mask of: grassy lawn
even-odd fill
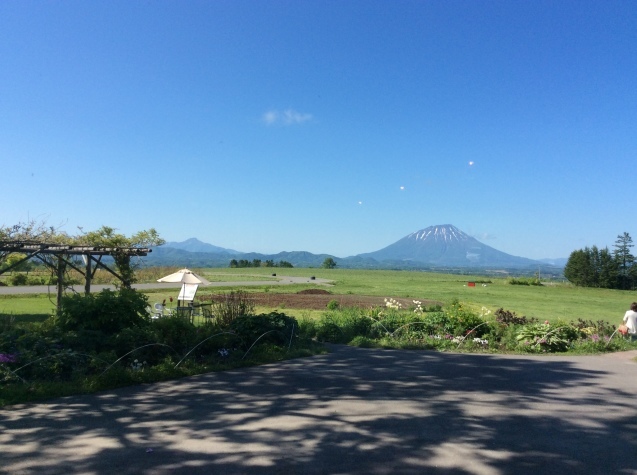
[[[6,315],[15,316],[17,320],[25,322],[31,322],[42,321],[52,315],[55,309],[55,296],[50,296],[43,294],[38,294],[30,295],[16,295],[0,296],[0,315]]]
[[[211,282],[225,282],[229,280],[228,276],[229,274],[220,269],[199,269],[197,273]],[[270,275],[277,272],[270,269],[269,272],[261,274],[253,274],[245,273],[236,275],[237,278],[242,281],[268,281],[277,282],[277,277]],[[281,273],[285,275],[285,272]]]

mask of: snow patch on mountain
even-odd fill
[[[407,236],[407,239],[412,239],[425,241],[431,238],[435,241],[441,240],[450,242],[457,241],[465,241],[469,239],[469,236],[454,226],[447,224],[445,225],[431,226],[412,233]]]

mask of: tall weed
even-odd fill
[[[215,316],[216,323],[222,327],[226,327],[232,324],[233,321],[240,316],[253,315],[255,311],[255,305],[248,295],[246,291],[232,291],[229,293],[215,298],[212,303],[212,311]]]

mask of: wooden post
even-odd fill
[[[63,256],[57,256],[57,311],[59,312],[61,308],[61,302],[63,294],[64,284],[64,278],[65,264]]]
[[[88,296],[90,293],[90,289],[92,276],[91,263],[91,255],[89,254],[87,255],[86,256],[86,261],[85,282],[85,294]]]

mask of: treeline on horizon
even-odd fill
[[[267,260],[263,261],[260,259],[253,259],[252,261],[244,259],[231,259],[229,266],[231,268],[238,268],[261,267],[268,267],[291,268],[295,267],[290,263],[286,261],[282,260],[276,263],[272,260]]]
[[[637,286],[637,265],[631,251],[633,244],[629,233],[625,232],[618,236],[612,251],[607,247],[600,250],[597,246],[587,247],[572,252],[564,269],[564,275],[566,279],[575,285],[585,287],[591,287],[626,290],[634,290]]]

